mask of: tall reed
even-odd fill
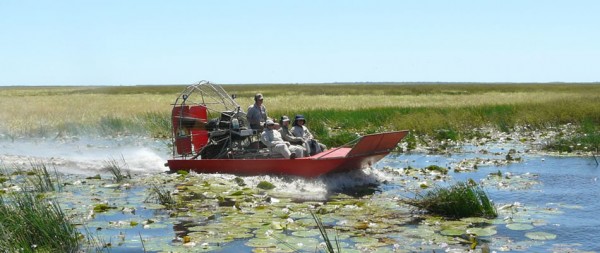
[[[0,233],[3,237],[0,241],[0,248],[7,252],[78,252],[80,248],[80,234],[76,228],[70,223],[57,202],[53,200],[42,197],[35,192],[21,191],[23,192],[15,192],[4,195],[0,195]]]
[[[46,164],[42,162],[30,162],[32,169],[30,174],[27,178],[29,185],[33,187],[34,191],[41,192],[50,192],[54,191],[61,190],[60,178],[55,168],[55,176],[53,181],[52,177],[48,171]]]
[[[176,207],[177,203],[177,201],[173,197],[170,191],[164,188],[162,188],[156,184],[152,184],[150,187],[150,192],[148,196],[144,202],[153,201],[165,206],[168,209],[172,209]]]
[[[320,217],[317,215],[311,210],[310,212],[312,217],[315,222],[324,241],[326,246],[327,252],[331,253],[335,253],[335,251],[331,240]],[[338,253],[341,252],[339,243],[336,237],[335,241],[336,247]]]
[[[131,177],[129,170],[127,168],[127,164],[123,156],[121,156],[121,160],[120,162],[113,158],[109,158],[111,159],[105,161],[104,164],[103,170],[110,172],[113,176],[113,178],[115,182],[120,183],[126,179],[130,179]]]
[[[468,182],[459,182],[449,187],[445,188],[439,187],[427,192],[423,195],[419,195],[414,199],[407,199],[401,201],[427,211],[431,213],[446,216],[453,218],[474,217],[480,217],[493,218],[497,217],[497,210],[483,189],[471,180]]]

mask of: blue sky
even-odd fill
[[[600,81],[600,1],[537,1],[519,0],[485,1],[283,1],[156,1],[94,0],[61,1],[0,0],[0,85],[127,85],[150,84],[191,84],[203,79],[218,83],[297,83],[342,82],[590,82]]]

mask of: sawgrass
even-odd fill
[[[418,207],[431,213],[446,216],[451,218],[480,217],[493,218],[497,217],[497,210],[483,189],[471,180],[468,182],[459,182],[451,186],[445,188],[439,187],[418,196],[414,199],[402,200],[402,202]]]
[[[0,250],[7,252],[78,252],[82,250],[82,246],[86,241],[78,230],[69,220],[67,216],[62,210],[58,202],[52,196],[52,192],[60,190],[59,175],[51,176],[45,164],[38,162],[31,162],[31,171],[26,171],[20,168],[14,168],[12,173],[4,166],[2,174],[10,175],[12,182],[20,186],[21,190],[14,190],[0,194],[0,233],[3,237],[0,241]],[[93,237],[88,237],[86,242],[90,243]]]
[[[124,157],[121,157],[121,161],[117,161],[117,160],[113,158],[109,159],[104,162],[103,170],[110,172],[113,176],[113,178],[116,183],[120,183],[126,180],[127,179],[131,179],[131,176],[129,171],[128,166],[125,161]]]
[[[58,204],[54,201],[39,197],[37,193],[25,191],[3,195],[0,195],[0,234],[2,234],[2,240],[0,240],[0,248],[7,252],[77,252],[80,248],[80,235],[76,228],[68,221],[66,216]]]
[[[243,109],[252,104],[253,94],[260,92],[264,94],[269,116],[277,119],[282,115],[305,114],[309,128],[320,140],[329,146],[336,146],[350,141],[358,134],[407,129],[416,134],[429,134],[438,138],[460,139],[474,128],[490,126],[509,133],[517,125],[541,129],[566,123],[581,124],[585,121],[600,125],[600,84],[479,84],[360,83],[356,84],[308,84],[224,85],[225,90],[238,96],[237,100]],[[22,136],[37,137],[59,137],[63,135],[80,135],[85,134],[112,135],[135,134],[163,138],[170,136],[170,118],[171,104],[186,85],[167,86],[56,87],[0,87],[0,106],[5,109],[0,112],[0,133],[13,138]]]

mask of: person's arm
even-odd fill
[[[313,136],[307,127],[304,127],[304,134],[307,140],[308,138],[309,140],[314,138]]]
[[[300,137],[293,136],[289,131],[284,130],[282,127],[280,132],[283,140],[293,143],[301,143],[305,141]]]
[[[263,144],[269,148],[271,148],[274,144],[272,143],[268,134],[267,131],[266,131],[261,134],[261,138],[260,140]]]

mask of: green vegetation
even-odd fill
[[[60,189],[60,184],[54,184],[52,177],[48,171],[47,167],[44,163],[40,162],[31,162],[32,169],[28,175],[27,181],[34,191],[42,193],[45,192],[52,192]],[[55,170],[55,176],[54,181],[59,182],[59,177]]]
[[[14,182],[22,185],[22,189],[18,191],[11,191],[0,194],[0,233],[3,237],[0,241],[0,249],[7,252],[78,252],[81,247],[82,238],[76,227],[72,225],[58,203],[47,193],[60,189],[54,184],[58,179],[58,173],[53,180],[44,163],[31,163],[32,171],[25,173],[19,168],[10,177],[19,177]],[[5,167],[3,171],[8,171]]]
[[[114,159],[110,159],[106,161],[105,160],[105,165],[103,169],[110,172],[113,176],[116,183],[120,183],[126,179],[131,178],[130,172],[125,170],[122,168],[128,166],[126,165],[124,157],[122,157],[120,162]],[[126,172],[126,174],[123,173]]]
[[[468,183],[460,182],[447,188],[436,188],[422,195],[418,195],[416,199],[412,200],[402,200],[406,203],[427,211],[431,213],[446,216],[453,218],[476,217],[480,217],[493,218],[497,217],[497,211],[493,204],[489,199],[485,191],[473,181],[471,179]]]
[[[318,216],[311,210],[310,213],[317,226],[326,246],[327,252],[331,253],[335,253],[336,252],[331,241],[323,223],[320,217]],[[335,240],[337,252],[341,252],[339,243],[337,239]]]
[[[176,207],[177,203],[177,202],[173,197],[170,191],[157,185],[158,184],[153,184],[150,188],[150,192],[149,196],[146,200],[146,202],[152,200],[164,206],[168,209],[172,209]]]
[[[2,240],[0,240],[0,248],[8,252],[77,252],[80,247],[80,235],[76,228],[68,221],[57,202],[40,197],[37,193],[24,191],[5,195],[0,195],[0,234],[2,234]]]
[[[312,84],[224,85],[225,90],[238,96],[237,100],[244,110],[251,103],[255,92],[263,92],[270,117],[277,118],[283,115],[305,114],[308,125],[319,140],[331,148],[351,141],[359,135],[377,132],[408,129],[416,136],[427,135],[437,141],[456,140],[472,137],[473,128],[490,127],[506,132],[513,132],[516,126],[542,130],[569,123],[582,127],[580,136],[574,139],[564,138],[549,146],[549,149],[563,151],[591,149],[600,146],[597,127],[600,123],[600,83],[582,84],[530,84],[390,83],[357,83],[353,84]],[[42,137],[56,137],[83,134],[116,135],[135,134],[161,138],[171,137],[170,118],[171,104],[185,86],[170,86],[73,87],[10,87],[0,88],[0,107],[13,109],[0,112],[0,132],[12,138],[21,136]],[[56,105],[50,108],[48,104]]]
[[[265,190],[270,190],[275,188],[276,186],[271,183],[267,181],[262,181],[258,183],[257,188]]]
[[[573,136],[566,137],[564,136],[559,137],[557,140],[545,146],[545,149],[550,150],[561,152],[586,151],[592,151],[596,153],[600,150],[600,125],[596,122],[589,120],[585,120],[587,121],[582,122],[579,131]]]

